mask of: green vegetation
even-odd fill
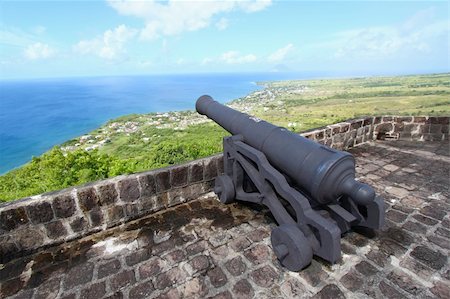
[[[129,115],[113,120],[90,134],[67,142],[60,146],[54,148],[40,157],[36,157],[29,163],[0,177],[0,202],[60,189],[126,173],[137,172],[179,163],[218,153],[222,150],[222,138],[229,134],[212,122],[192,111],[184,111],[161,114]],[[259,117],[275,124],[286,127],[297,132],[365,115],[450,115],[450,74],[442,74],[394,77],[381,77],[287,81],[264,83],[266,88],[241,99],[233,101],[230,105],[234,108]]]

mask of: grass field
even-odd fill
[[[71,186],[124,173],[131,173],[175,164],[220,152],[222,148],[222,138],[229,134],[211,121],[193,111],[123,116],[118,119],[112,120],[102,127],[85,136],[68,141],[29,163],[0,177],[0,201],[5,201]],[[450,73],[441,74],[387,77],[380,77],[263,82],[265,89],[231,102],[230,106],[236,109],[256,116],[280,126],[284,126],[295,132],[299,132],[356,117],[370,115],[450,115]]]

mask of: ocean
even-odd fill
[[[0,81],[0,174],[7,172],[28,162],[34,156],[38,156],[56,145],[94,130],[109,120],[125,114],[175,111],[193,109],[197,98],[206,93],[221,102],[227,102],[243,96],[261,88],[255,82],[303,78],[307,76],[290,73],[247,73],[245,74],[211,74],[105,77],[70,78],[56,79],[12,80]]]

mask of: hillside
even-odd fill
[[[0,177],[0,201],[5,201],[59,189],[125,173],[137,172],[183,162],[220,152],[222,147],[221,141],[228,133],[211,121],[193,111],[128,115],[111,121],[91,133],[69,141],[36,158],[29,163]],[[280,126],[284,126],[295,132],[300,132],[309,129],[364,115],[450,115],[450,73],[442,74],[390,77],[380,77],[286,81],[260,83],[266,87],[243,98],[232,101],[229,105],[235,109],[254,115]]]

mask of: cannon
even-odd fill
[[[383,226],[385,213],[383,199],[376,195],[372,187],[355,180],[355,159],[350,153],[333,149],[310,140],[281,127],[276,126],[260,119],[240,112],[216,102],[208,94],[199,98],[196,103],[197,112],[208,117],[233,135],[223,139],[223,151],[224,173],[215,179],[214,191],[222,203],[229,204],[239,200],[266,205],[279,225],[271,231],[271,241],[273,250],[282,265],[292,271],[298,271],[307,266],[315,255],[331,263],[338,261],[341,255],[340,241],[341,235],[354,227],[362,227],[376,230]]]

